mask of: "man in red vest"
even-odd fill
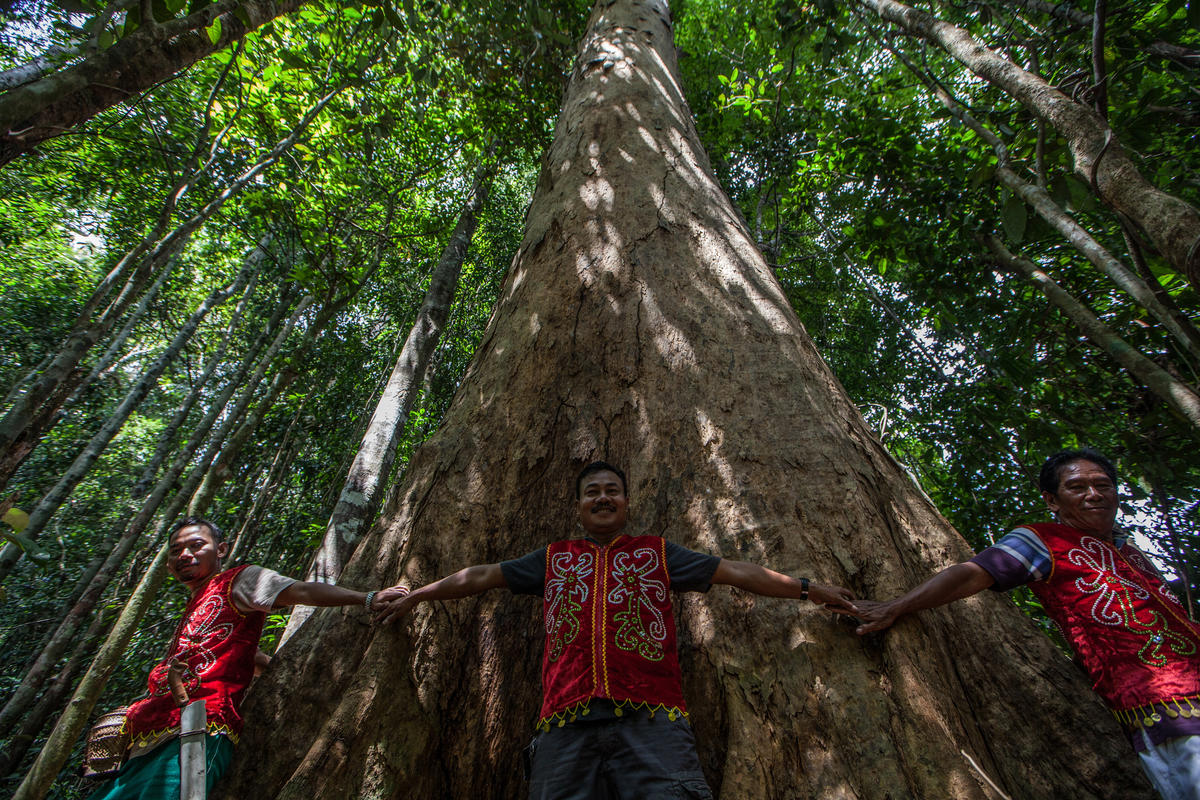
[[[1038,482],[1055,522],[1020,526],[971,560],[947,568],[903,596],[887,602],[858,602],[861,635],[885,629],[904,614],[938,606],[990,589],[1004,591],[1027,583],[1065,636],[1102,697],[1125,728],[1147,775],[1164,800],[1200,800],[1200,629],[1164,583],[1156,570],[1115,525],[1118,504],[1116,471],[1110,461],[1093,449],[1057,452],[1044,463]]]
[[[756,565],[694,552],[658,537],[625,534],[628,504],[625,474],[608,463],[596,462],[584,468],[576,480],[577,513],[586,538],[559,541],[513,561],[469,567],[393,601],[379,616],[384,621],[401,618],[419,602],[460,598],[507,586],[513,593],[543,596],[544,610],[543,700],[538,723],[539,731],[531,746],[531,798],[538,800],[589,798],[712,797],[699,764],[681,690],[670,591],[706,591],[713,583],[732,585],[760,595],[803,599],[853,612],[850,590],[795,579]]]
[[[129,760],[120,773],[100,786],[89,800],[132,800],[136,798],[178,798],[180,789],[179,738],[181,707],[168,682],[173,671],[191,701],[205,699],[207,719],[206,764],[208,789],[221,776],[232,756],[232,746],[243,726],[238,706],[258,666],[269,660],[258,647],[266,614],[273,608],[298,604],[313,606],[361,606],[368,613],[407,593],[403,586],[365,593],[330,584],[295,581],[263,567],[242,566],[222,571],[221,561],[230,551],[219,528],[207,520],[187,517],[175,524],[169,538],[168,570],[192,593],[164,659],[150,671],[147,697],[130,705],[123,730],[130,735]]]

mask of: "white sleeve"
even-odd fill
[[[231,597],[236,607],[243,612],[262,611],[267,612],[271,611],[279,594],[297,581],[269,569],[256,566],[248,566],[237,575],[231,588]]]

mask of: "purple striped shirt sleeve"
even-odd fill
[[[1052,563],[1049,551],[1035,532],[1027,528],[1017,528],[980,553],[971,560],[990,574],[995,582],[991,588],[996,591],[1006,591],[1028,583],[1043,580],[1050,574]]]

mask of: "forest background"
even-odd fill
[[[589,8],[587,3],[289,3],[81,1],[5,3],[0,20],[0,281],[0,379],[4,534],[12,540],[0,557],[1,787],[16,789],[98,651],[116,668],[90,689],[97,712],[138,695],[183,604],[183,592],[152,582],[165,524],[188,509],[226,528],[236,560],[334,580],[420,444],[436,430],[480,343],[525,226],[525,215]],[[933,36],[886,19],[888,2],[684,1],[672,7],[683,87],[716,176],[737,207],[817,348],[888,451],[976,550],[1042,508],[1034,483],[1041,458],[1058,447],[1096,446],[1119,464],[1124,517],[1192,604],[1200,492],[1196,245],[1179,258],[1147,222],[1105,190],[1100,165],[1118,149],[1151,184],[1194,207],[1200,204],[1200,6],[1194,1],[1056,4],[1019,0],[922,5],[1108,121],[1099,158],[1080,169],[1078,130],[1052,124],[1025,96],[950,54]],[[273,614],[264,647],[274,648],[288,620]],[[50,796],[77,796],[69,767]],[[132,597],[138,611],[129,630],[116,623]],[[1039,620],[1032,596],[1013,598]]]

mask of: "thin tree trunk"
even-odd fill
[[[73,744],[86,726],[87,719],[146,611],[164,581],[167,547],[163,544],[146,570],[64,712],[14,796],[14,800],[41,800],[70,755]],[[233,425],[244,414],[257,385],[311,300],[306,297],[280,332],[243,390],[238,403],[211,438],[209,446],[167,508],[159,533],[160,540],[186,504],[189,514],[203,515],[210,497],[199,499],[197,491],[215,465],[215,459]],[[178,475],[169,472],[158,483],[165,491]],[[162,501],[157,491],[152,494],[146,505]],[[145,514],[144,525],[150,521],[151,515]]]
[[[91,468],[134,411],[148,395],[168,366],[176,359],[210,311],[219,306],[245,285],[257,263],[248,260],[232,283],[224,287],[216,289],[197,307],[167,347],[143,374],[57,482],[34,508],[22,533],[28,538],[35,539]],[[0,582],[11,572],[10,554],[0,554]],[[15,563],[20,551],[14,548],[11,561]]]
[[[36,378],[39,372],[46,368],[52,360],[52,354],[47,354],[36,366],[13,384],[0,404],[0,407],[7,407],[14,403],[21,394],[25,391],[25,387],[33,382]]]
[[[221,192],[194,215],[157,243],[128,281],[121,294],[97,320],[80,324],[69,336],[50,366],[0,421],[0,454],[5,453],[30,425],[31,418],[45,413],[37,410],[51,396],[60,391],[65,382],[69,385],[81,359],[96,342],[107,332],[136,296],[154,267],[162,263],[231,198],[237,195],[265,169],[293,146],[300,135],[334,97],[347,87],[343,84],[329,92],[313,105],[290,132],[254,165],[240,174]],[[0,489],[4,486],[11,474],[0,473]],[[0,465],[6,464],[6,458],[0,457]]]
[[[58,624],[53,626],[47,631],[32,661],[28,663],[22,673],[22,680],[6,701],[0,713],[0,738],[7,738],[10,727],[24,715],[42,687],[49,670],[64,651],[60,639],[65,626],[69,627],[71,637],[77,629],[79,603],[86,595],[110,559],[113,549],[121,541],[115,530],[103,544],[101,552],[107,551],[107,555],[99,555],[91,560],[80,576],[67,599]],[[90,613],[92,605],[87,605],[85,613]]]
[[[1144,178],[1116,140],[1112,130],[1095,111],[1072,101],[1052,86],[983,45],[962,28],[893,0],[856,0],[864,6],[913,35],[935,43],[982,78],[1012,95],[1032,112],[1055,128],[1065,139],[1074,161],[1074,170],[1105,203],[1134,222],[1148,237],[1165,259],[1200,291],[1200,212],[1186,202],[1155,187]]]
[[[275,456],[259,491],[256,495],[244,522],[238,527],[236,535],[232,537],[229,560],[233,564],[242,563],[256,544],[260,523],[276,494],[299,451],[301,442],[293,438],[294,431],[309,397],[307,394],[299,405],[282,441],[276,450]]]
[[[526,230],[485,337],[438,432],[414,455],[383,516],[342,573],[347,585],[422,584],[461,567],[518,556],[574,531],[572,481],[580,465],[599,457],[629,467],[632,532],[654,532],[681,544],[854,588],[866,596],[892,596],[972,552],[876,440],[813,346],[737,211],[713,179],[679,85],[668,11],[662,0],[600,0],[594,8],[527,217]],[[1073,665],[1011,603],[989,594],[907,619],[879,641],[863,640],[816,609],[717,589],[679,601],[684,689],[708,779],[724,798],[995,798],[963,755],[964,751],[1009,794],[1029,799],[1145,796],[1148,791],[1119,728]],[[347,615],[318,614],[306,623],[247,697],[242,748],[256,757],[236,762],[217,793],[219,798],[403,797],[520,797],[523,789],[517,767],[538,707],[541,602],[497,592],[486,597],[421,606],[400,630],[376,630]]]
[[[71,129],[105,109],[132,98],[175,75],[206,56],[223,49],[265,23],[299,8],[305,0],[217,0],[184,17],[159,24],[144,19],[141,27],[103,51],[87,57],[83,61],[0,95],[0,166],[48,139]],[[214,43],[205,31],[218,19],[221,33]]]
[[[1188,319],[1173,312],[1163,304],[1148,283],[1128,268],[1057,204],[1044,187],[1024,181],[1011,168],[1008,149],[1001,139],[977,120],[933,78],[898,51],[884,44],[935,96],[951,114],[991,146],[997,157],[996,177],[1000,183],[1017,195],[1113,282],[1136,301],[1176,339],[1195,364],[1200,364],[1200,334]]]
[[[1039,288],[1079,329],[1086,337],[1128,371],[1192,426],[1194,435],[1200,438],[1200,394],[1143,355],[1114,333],[1088,309],[1030,261],[1015,256],[990,234],[983,239],[1002,268],[1022,276]]]
[[[477,226],[478,216],[487,198],[495,168],[484,166],[477,173],[472,193],[434,270],[423,302],[368,425],[308,574],[307,580],[336,584],[346,563],[377,512],[382,492],[390,474],[396,451],[431,358],[438,344],[452,305],[461,269]],[[297,606],[293,610],[280,642],[281,647],[315,611],[311,606]]]
[[[267,256],[266,250],[273,236],[268,232],[246,259],[253,264],[252,275],[239,303],[233,312],[218,346],[209,356],[204,369],[166,427],[160,432],[154,453],[145,466],[141,475],[130,491],[131,496],[137,498],[144,495],[170,451],[180,429],[203,394],[217,367],[223,364],[232,338],[258,285],[262,262]],[[263,331],[263,336],[268,336],[274,325]],[[278,311],[274,322],[278,322]]]
[[[89,373],[75,388],[71,396],[64,405],[68,409],[75,404],[90,385],[111,367],[129,339],[134,329],[138,325],[164,285],[169,278],[178,259],[170,258],[155,280],[145,292],[137,304],[127,317],[124,325],[111,341],[108,347]],[[50,430],[46,429],[42,435]]]
[[[281,393],[301,374],[299,367],[304,361],[316,340],[323,332],[325,327],[358,293],[372,278],[382,262],[386,233],[390,226],[394,207],[389,206],[384,232],[379,238],[371,265],[358,282],[354,283],[336,300],[325,303],[305,332],[304,339],[291,356],[287,365],[275,374],[267,391],[230,439],[193,499],[193,506],[206,507],[222,484],[232,472],[233,466],[243,447]],[[188,514],[196,514],[190,506]],[[239,417],[246,412],[244,408],[239,413]]]
[[[87,631],[79,638],[73,651],[65,663],[59,670],[41,698],[15,731],[8,735],[5,750],[0,753],[0,779],[5,778],[17,769],[28,750],[40,734],[51,715],[62,710],[63,704],[70,692],[74,679],[88,665],[90,653],[111,621],[109,614],[95,614]]]

